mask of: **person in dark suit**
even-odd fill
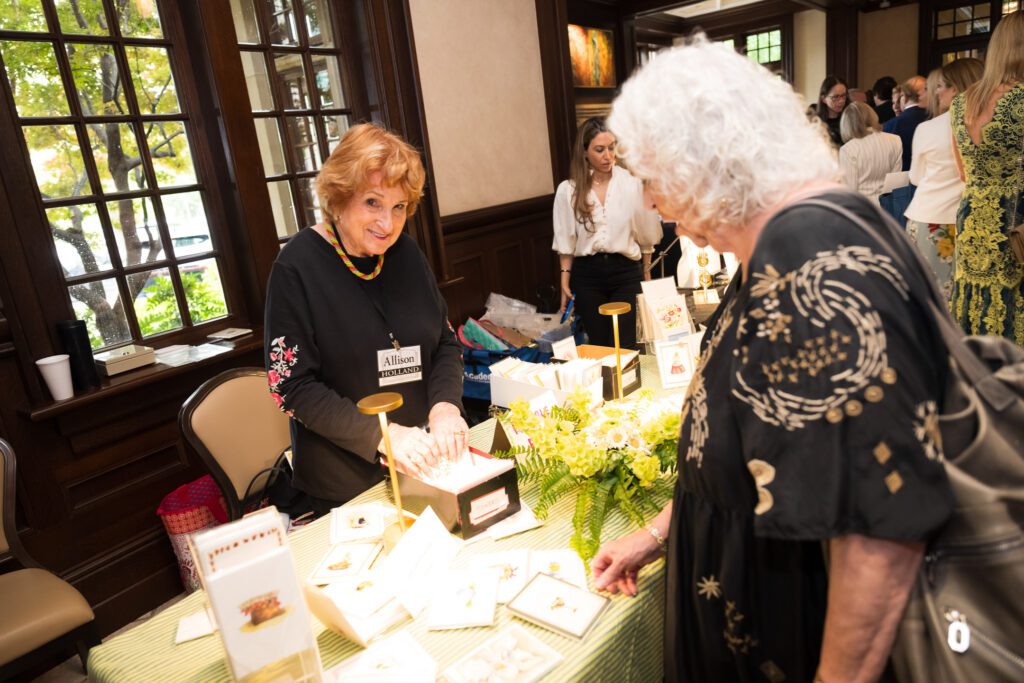
[[[892,91],[897,85],[896,80],[890,76],[883,76],[876,81],[872,88],[873,96],[873,104],[875,111],[879,118],[879,122],[883,124],[896,117],[891,98]]]
[[[914,133],[918,125],[929,118],[928,112],[920,103],[925,93],[926,79],[921,76],[913,76],[900,86],[903,97],[903,110],[897,117],[887,122],[883,127],[883,131],[897,135],[901,138],[903,145],[903,152],[902,171],[909,171],[912,157],[912,146]]]

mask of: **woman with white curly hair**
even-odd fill
[[[678,460],[679,476],[674,499],[646,528],[603,545],[592,563],[597,588],[634,595],[638,569],[666,553],[665,681],[872,681],[883,677],[898,624],[928,538],[948,517],[953,505],[936,428],[945,357],[923,306],[928,286],[922,274],[906,272],[856,221],[886,229],[877,207],[841,186],[835,156],[819,127],[807,120],[790,86],[732,50],[700,38],[656,56],[625,84],[608,121],[629,169],[646,184],[651,203],[697,244],[736,254],[743,265],[705,331],[700,359],[684,402]]]

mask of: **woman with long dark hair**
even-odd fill
[[[612,326],[608,317],[598,314],[600,304],[622,300],[634,304],[654,247],[661,240],[662,232],[657,214],[644,208],[642,184],[626,170],[616,165],[616,139],[606,128],[602,118],[589,118],[580,126],[573,149],[569,179],[562,182],[557,189],[553,208],[554,250],[559,254],[562,311],[575,294],[575,310],[583,322],[591,343],[608,346],[613,344]],[[620,317],[620,342],[623,348],[635,348],[635,311]]]
[[[826,126],[833,145],[838,148],[843,144],[840,128],[841,117],[849,101],[847,85],[843,79],[834,75],[829,75],[823,80],[819,93],[819,99],[816,106],[818,116]]]

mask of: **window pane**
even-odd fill
[[[40,2],[40,0],[19,0],[15,2],[5,2],[6,7],[0,13],[0,30],[25,31],[42,32],[48,30]]]
[[[159,121],[146,123],[147,140],[158,185],[162,188],[189,185],[197,183],[189,142],[184,123],[179,121]]]
[[[349,127],[349,117],[344,115],[324,117],[329,152],[333,150]]]
[[[953,25],[945,25],[943,26],[937,26],[937,38],[940,39],[953,38]]]
[[[988,18],[980,20],[975,20],[972,25],[972,33],[985,33],[990,31],[990,24]]]
[[[115,3],[115,8],[119,15],[120,26],[122,35],[126,37],[157,38],[163,37],[159,14],[157,0],[133,0],[126,3]]]
[[[111,261],[96,204],[90,203],[79,205],[47,209],[46,214],[60,263],[66,278],[111,269]]]
[[[962,23],[957,23],[955,26],[955,32],[956,36],[961,36],[968,35],[970,30],[970,22],[964,22]]]
[[[87,128],[94,160],[96,164],[103,193],[115,193],[147,188],[134,127],[126,123],[105,123],[91,125]]]
[[[990,4],[976,4],[973,9],[975,18],[986,17],[990,16]]]
[[[105,280],[72,286],[68,288],[75,316],[86,322],[91,344],[94,349],[122,344],[131,341],[131,336],[124,311],[121,305],[120,295],[115,280],[111,278]]]
[[[291,159],[294,172],[315,171],[319,166],[319,154],[317,144],[317,136],[313,118],[308,116],[294,116],[284,118],[289,139]]]
[[[308,39],[311,46],[320,47],[330,47],[334,46],[331,27],[329,5],[322,0],[303,0]]]
[[[259,52],[241,51],[241,57],[248,91],[253,111],[264,111],[274,109],[273,101],[263,53]]]
[[[67,43],[67,51],[75,84],[84,115],[89,116],[112,115],[124,115],[128,113],[123,92],[123,86],[113,52],[113,46],[107,44]]]
[[[23,117],[44,116],[69,116],[70,110],[59,73],[52,45],[47,42],[1,41],[0,46],[12,92],[19,116]]]
[[[257,44],[260,42],[258,25],[252,0],[230,0],[233,22],[235,29],[237,41],[242,44]]]
[[[769,61],[774,62],[781,60],[781,47],[771,47],[769,53]]]
[[[159,232],[156,216],[153,210],[152,200],[148,198],[136,198],[107,202],[107,209],[114,232],[122,264],[128,267],[164,258],[162,239]]]
[[[781,45],[781,30],[774,30],[770,32],[770,45],[774,46],[777,45]]]
[[[274,58],[275,73],[281,106],[285,109],[307,109],[311,108],[309,93],[304,70],[302,55],[293,53],[275,53]]]
[[[55,0],[55,4],[60,26],[62,32],[68,34],[97,35],[109,35],[106,16],[103,7],[103,0]]]
[[[254,121],[256,129],[257,138],[264,167],[265,175],[270,176],[282,174],[287,172],[283,148],[276,118],[258,118]]]
[[[74,125],[49,125],[47,126],[25,126],[23,129],[36,181],[44,200],[79,196],[92,193],[85,173],[82,155]]]
[[[305,226],[310,226],[321,222],[319,203],[315,190],[315,177],[297,178],[297,184],[299,188],[299,193],[301,222]]]
[[[167,267],[126,276],[129,288],[134,295],[134,307],[143,338],[182,327],[177,297]]]
[[[338,62],[336,57],[323,55],[312,56],[312,63],[316,88],[319,94],[321,108],[340,108],[345,106],[345,102]]]
[[[938,12],[938,23],[940,24],[953,23],[953,10],[942,10]]]
[[[163,195],[161,199],[175,256],[179,258],[191,255],[206,253],[212,251],[213,245],[201,194],[197,192],[182,193]]]
[[[141,114],[173,114],[181,111],[166,48],[125,46],[129,68],[135,88],[135,92]]]
[[[290,186],[287,180],[267,183],[278,236],[280,238],[284,238],[294,234],[298,231]]]
[[[747,53],[757,48],[757,35],[749,35],[746,39],[746,47]]]
[[[269,23],[270,31],[270,42],[275,45],[298,45],[294,13],[291,0],[256,0],[264,5],[270,17]]]
[[[193,324],[197,324],[227,315],[227,309],[223,287],[220,277],[217,261],[213,258],[204,260],[192,262],[178,266],[185,295],[187,305]]]
[[[766,33],[762,33],[758,35],[758,48],[765,48],[769,46],[769,35]]]

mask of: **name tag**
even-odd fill
[[[391,349],[378,350],[378,369],[379,383],[381,387],[422,380],[422,366],[420,345],[403,347],[399,350]]]

